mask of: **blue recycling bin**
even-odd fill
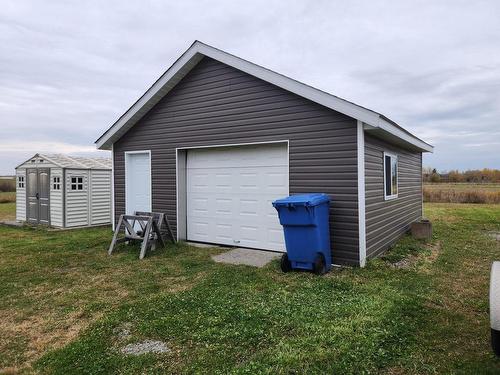
[[[287,253],[283,255],[281,262],[281,268],[285,272],[295,269],[311,270],[318,274],[323,274],[330,270],[331,266],[331,257],[329,227],[329,207],[330,199],[327,194],[319,193],[310,193],[290,196],[286,198],[276,200],[272,204],[278,212],[280,222],[283,227]]]

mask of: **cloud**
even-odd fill
[[[436,146],[435,155],[425,155],[424,161],[440,169],[500,167],[500,155],[497,151],[500,126],[500,48],[500,3],[492,1],[438,1],[422,0],[414,2],[370,1],[302,1],[270,2],[262,0],[248,2],[218,1],[125,1],[45,2],[3,1],[0,16],[0,174],[12,173],[14,166],[32,153],[48,149],[54,152],[93,152],[93,141],[116,120],[196,38],[234,54],[382,113]]]
[[[48,141],[44,142],[36,141],[22,141],[14,142],[16,141],[4,142],[0,143],[0,152],[9,153],[24,151],[21,152],[27,152],[24,150],[35,150],[40,153],[66,153],[70,154],[83,153],[94,153],[101,152],[92,145],[78,145],[59,142]]]

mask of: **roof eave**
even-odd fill
[[[423,152],[428,152],[433,153],[434,147],[411,134],[381,117],[376,125],[368,124],[364,123],[364,129],[368,134],[372,134],[391,143],[397,144],[403,147],[414,151]]]

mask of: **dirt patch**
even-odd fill
[[[120,350],[122,354],[131,355],[136,355],[134,356],[150,353],[159,354],[163,353],[170,352],[170,350],[164,342],[155,340],[145,340],[138,343],[132,343],[127,345]]]
[[[1,368],[0,370],[0,374],[5,375],[14,375],[19,373],[20,372],[19,368],[15,367],[9,367],[5,368]]]
[[[25,337],[27,342],[27,347],[24,353],[25,359],[23,369],[30,368],[31,364],[43,354],[47,349],[55,349],[63,346],[76,338],[82,330],[86,328],[93,322],[102,317],[102,313],[98,313],[91,316],[87,315],[83,310],[78,310],[70,313],[65,316],[61,316],[57,314],[38,314],[27,317],[21,317],[13,311],[0,311],[0,331],[3,332],[4,339],[11,337]],[[2,369],[0,373],[4,373],[6,369]],[[0,349],[2,344],[0,339]]]
[[[418,257],[416,256],[411,255],[401,260],[394,263],[390,263],[391,267],[397,269],[406,269],[410,268],[415,265],[416,261],[417,263]]]
[[[391,267],[397,269],[408,269],[414,267],[417,263],[422,262],[424,265],[432,263],[437,259],[441,250],[441,242],[437,240],[437,242],[426,244],[425,248],[431,252],[429,253],[423,253],[416,255],[410,255],[396,262],[390,264]]]
[[[114,329],[114,333],[116,336],[118,340],[124,340],[128,339],[131,335],[132,325],[131,323],[125,323],[120,326]]]
[[[487,232],[487,235],[492,238],[496,240],[496,241],[500,241],[500,232],[496,231],[489,231],[491,232]]]
[[[431,252],[430,255],[427,255],[426,258],[427,261],[433,262],[436,260],[440,253],[442,248],[442,244],[441,241],[437,241],[437,242],[427,244],[426,247]]]

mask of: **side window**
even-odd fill
[[[61,177],[57,176],[56,176],[54,177],[53,178],[53,190],[60,190],[61,188]]]
[[[83,177],[71,177],[71,190],[83,190]]]
[[[18,176],[18,188],[24,188],[25,186],[25,177],[23,176]]]
[[[398,156],[390,153],[384,152],[384,193],[385,199],[392,199],[397,198],[398,194]]]

